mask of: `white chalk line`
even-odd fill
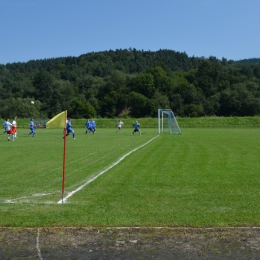
[[[38,253],[39,259],[42,260],[43,259],[41,254],[40,245],[40,241],[39,243],[40,237],[40,230],[38,227],[37,234],[36,242],[36,246]]]
[[[134,152],[143,147],[152,141],[160,135],[157,135],[157,136],[151,139],[147,142],[140,146],[132,150],[120,158],[114,163],[104,170],[102,171],[94,177],[79,187],[75,190],[69,193],[66,197],[62,199],[57,202],[59,204],[65,203],[67,200],[69,198],[77,192],[84,188],[87,185],[92,182],[100,176],[118,164],[129,155]]]
[[[54,193],[36,193],[38,194],[33,194],[28,196],[18,197],[20,198],[9,199],[3,200],[0,202],[5,203],[20,203],[22,202],[29,203],[33,201],[29,199],[31,198],[34,197],[41,197],[51,195]],[[48,203],[52,203],[54,202],[50,202]]]

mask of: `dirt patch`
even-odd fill
[[[178,228],[0,228],[0,260],[11,259],[96,259],[186,259],[219,259],[223,260],[228,259],[260,259],[260,228],[214,228],[200,229]]]

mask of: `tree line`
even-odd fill
[[[189,57],[185,52],[181,53],[171,50],[145,51],[130,48],[88,53],[77,57],[64,57],[40,60],[32,60],[25,63],[10,63],[0,66],[0,114],[2,118],[9,117],[16,115],[21,118],[50,118],[64,110],[68,111],[69,116],[75,118],[83,118],[100,117],[104,118],[125,117],[157,117],[157,108],[170,108],[180,117],[224,116],[253,116],[260,115],[260,59],[255,58],[237,61],[229,60],[224,58],[220,60],[213,56],[208,58],[202,57]],[[31,104],[30,100],[34,100],[34,105]]]

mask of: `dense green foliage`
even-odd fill
[[[65,57],[40,60],[32,60],[26,63],[16,63],[0,65],[0,117],[11,117],[16,115],[20,118],[37,117],[50,117],[64,110],[68,110],[69,116],[74,118],[105,117],[109,118],[118,117],[156,117],[158,108],[171,108],[179,117],[218,116],[251,116],[260,115],[260,59],[252,59],[237,61],[224,59],[220,60],[214,57],[205,58],[190,57],[186,54],[170,50],[160,50],[155,52],[132,49],[119,49],[114,51],[94,52],[75,57]],[[31,105],[29,100],[35,100],[35,104]]]

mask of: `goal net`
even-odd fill
[[[179,126],[176,118],[172,110],[170,109],[158,109],[158,133],[164,133],[177,134],[181,134],[181,130]]]
[[[44,127],[49,120],[50,119],[42,118],[34,118],[34,123],[36,128],[46,128]]]

